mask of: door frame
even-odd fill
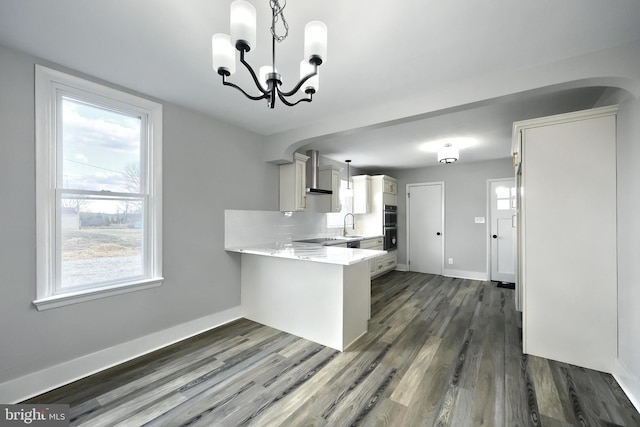
[[[487,280],[491,281],[491,223],[492,219],[491,214],[491,183],[510,181],[517,187],[514,176],[502,178],[487,179],[486,202],[486,215],[487,221],[485,221],[486,256]],[[513,247],[514,263],[517,263],[517,228],[515,232]],[[514,269],[516,276],[516,283],[517,281],[517,270],[515,264]],[[517,200],[518,204],[519,200]]]
[[[427,182],[406,184],[405,198],[406,216],[406,231],[405,235],[406,239],[406,251],[407,271],[411,271],[410,260],[411,260],[410,247],[411,232],[410,213],[409,205],[410,203],[410,198],[409,196],[411,187],[416,187],[432,185],[441,185],[441,226],[443,237],[441,240],[441,258],[440,262],[442,275],[444,275],[445,265],[444,261],[445,259],[445,240],[447,236],[445,229],[446,224],[445,211],[445,181],[436,181],[434,182]]]

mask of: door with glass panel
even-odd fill
[[[515,283],[515,230],[513,220],[515,212],[516,195],[515,180],[513,178],[497,181],[491,181],[490,188],[490,202],[491,206],[490,215],[491,279],[493,281]]]

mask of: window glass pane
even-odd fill
[[[499,199],[501,200],[497,200],[497,209],[500,210],[507,210],[511,209],[510,199]]]
[[[141,126],[140,118],[116,112],[64,97],[62,97],[62,172],[57,187],[97,191],[140,192]]]
[[[61,257],[61,288],[82,287],[91,284],[116,281],[144,275],[143,242],[143,198],[112,198],[67,194],[63,194],[61,200]]]
[[[510,196],[510,188],[506,187],[497,187],[496,190],[496,197],[502,199],[511,197]]]

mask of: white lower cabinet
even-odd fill
[[[370,265],[372,277],[376,277],[395,269],[397,265],[397,252],[394,250],[388,253],[373,260],[375,262],[375,266]]]
[[[377,237],[375,238],[365,239],[360,242],[360,249],[364,249],[383,250],[383,237]]]
[[[371,278],[379,276],[389,271],[394,270],[397,265],[397,251],[393,250],[384,255],[380,256],[369,261]],[[377,237],[375,238],[367,239],[360,241],[360,248],[364,249],[383,250],[383,237]]]

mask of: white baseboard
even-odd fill
[[[450,277],[474,280],[489,281],[490,279],[488,272],[480,272],[460,270],[450,269],[444,269],[442,275],[446,277]]]
[[[240,306],[207,316],[112,347],[71,360],[0,384],[0,403],[16,403],[114,366],[222,325],[242,317]]]
[[[636,409],[640,412],[640,380],[634,376],[620,360],[616,359],[614,363],[613,376],[619,384]]]
[[[450,277],[466,279],[475,280],[489,281],[490,279],[488,273],[484,272],[479,272],[460,270],[448,269],[444,269],[442,275],[446,277]],[[404,264],[397,264],[395,271],[410,271],[408,265]]]

